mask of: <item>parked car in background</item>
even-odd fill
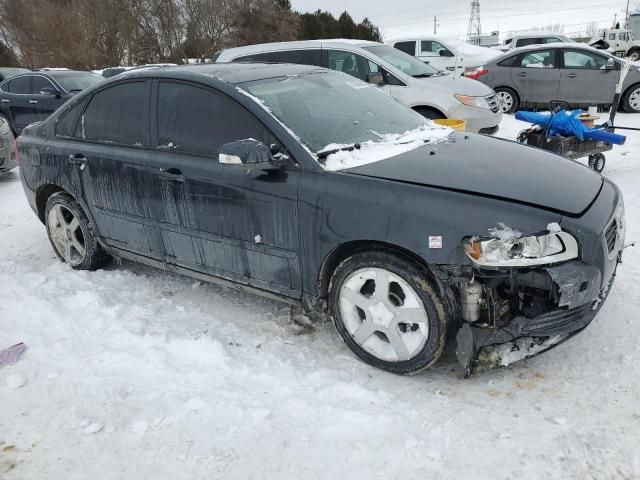
[[[565,101],[573,108],[585,108],[591,106],[606,107],[612,105],[616,85],[619,81],[623,61],[607,53],[583,45],[558,43],[551,45],[538,45],[514,50],[482,66],[466,72],[465,76],[482,82],[494,89],[503,112],[510,113],[519,108],[547,108],[551,100]],[[640,112],[640,71],[635,66],[630,69],[623,86],[621,101],[622,108],[628,112]]]
[[[29,69],[13,67],[0,67],[0,81],[2,81],[13,76],[23,73],[27,73],[31,71]]]
[[[516,35],[505,40],[504,44],[496,48],[503,51],[507,51],[516,48],[541,44],[566,43],[574,43],[574,41],[567,37],[561,34],[550,32],[530,32]]]
[[[475,133],[494,133],[499,127],[501,116],[494,92],[485,86],[462,77],[445,74],[413,57],[390,46],[375,42],[356,40],[313,40],[309,41],[273,43],[226,49],[216,58],[216,62],[278,62],[322,66],[343,72],[366,82],[374,84],[394,98],[430,119],[445,118],[466,120],[467,131]]]
[[[0,173],[8,171],[16,167],[17,165],[17,158],[16,156],[17,152],[14,137],[9,125],[3,118],[0,118]]]
[[[591,44],[596,48],[603,48],[609,51],[610,53],[619,57],[627,57],[629,61],[636,61],[640,60],[640,40],[635,39],[630,29],[604,29],[600,38],[600,42],[596,42],[592,39]]]
[[[457,338],[457,356],[467,372],[502,366],[539,353],[569,338],[589,325],[610,290],[624,245],[624,211],[621,193],[612,182],[573,161],[536,149],[482,135],[465,134],[438,127],[374,87],[341,73],[307,65],[240,64],[210,64],[124,73],[77,96],[47,120],[27,127],[17,141],[23,162],[20,174],[28,202],[45,227],[56,256],[74,269],[91,270],[105,265],[111,256],[130,259],[203,280],[237,285],[332,318],[348,347],[367,363],[395,373],[413,373],[427,368],[440,358],[451,338]]]
[[[103,77],[89,72],[75,71],[65,69],[33,72],[14,76],[0,83],[0,118],[4,118],[8,122],[13,133],[18,136],[24,127],[29,124],[44,119],[75,94],[103,80]]]
[[[497,50],[478,46],[457,40],[443,38],[435,36],[423,36],[396,40],[389,43],[395,48],[413,56],[439,70],[443,70],[462,75],[467,68],[475,67],[483,64],[501,55]]]

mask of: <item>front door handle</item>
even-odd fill
[[[36,104],[39,102],[36,100],[29,100],[28,103],[31,104]]]
[[[68,162],[71,164],[86,165],[87,163],[87,158],[83,155],[85,154],[78,153],[74,154],[70,154],[68,158]]]
[[[564,75],[568,78],[576,78],[577,75],[574,73],[571,73]]]
[[[528,74],[525,72],[521,72],[517,74],[519,75],[518,76],[522,77],[526,77]]]
[[[158,173],[161,178],[167,179],[173,182],[178,183],[184,183],[185,179],[180,169],[176,168],[159,168],[159,173]]]
[[[1,99],[2,103],[10,103],[10,100],[8,99],[2,99],[2,101]]]

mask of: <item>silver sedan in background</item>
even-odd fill
[[[517,48],[481,66],[466,71],[465,76],[479,81],[495,89],[503,113],[511,113],[520,108],[548,108],[549,101],[563,101],[568,103],[571,108],[586,108],[592,105],[607,109],[613,102],[616,85],[619,81],[623,60],[590,47],[577,44],[558,43]],[[624,110],[631,113],[640,112],[640,67],[633,65],[629,71],[623,85],[621,105]]]

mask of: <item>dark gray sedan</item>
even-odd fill
[[[591,106],[607,107],[612,104],[616,85],[619,80],[623,60],[586,46],[575,44],[558,43],[551,45],[539,45],[515,49],[506,54],[472,70],[465,72],[465,76],[479,81],[491,87],[495,90],[503,112],[511,113],[520,108],[547,107],[550,101],[557,100],[568,102],[572,108],[584,108]],[[628,112],[640,112],[640,72],[637,66],[632,66],[623,84],[622,108]]]

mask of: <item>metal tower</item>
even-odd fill
[[[467,37],[467,41],[472,44],[480,45],[481,28],[480,13],[480,0],[471,0],[471,12],[468,29]]]

